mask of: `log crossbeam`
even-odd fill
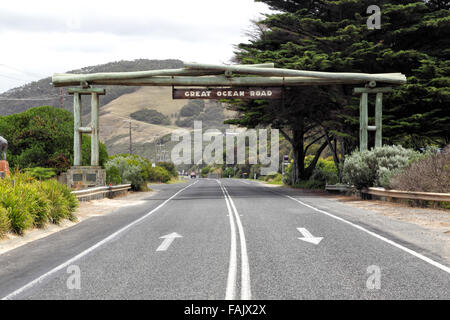
[[[191,63],[185,63],[184,68],[128,72],[115,72],[84,74],[54,74],[52,80],[55,87],[73,86],[81,83],[89,85],[118,85],[141,86],[258,86],[291,86],[345,84],[364,84],[370,82],[375,82],[399,85],[406,82],[406,76],[400,73],[373,74],[361,73],[324,72],[286,69],[275,68],[273,63],[250,65],[218,65]]]

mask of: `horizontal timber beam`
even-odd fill
[[[83,95],[88,95],[94,93],[98,94],[99,95],[105,95],[105,89],[103,88],[86,88],[88,89],[80,88],[68,88],[67,90],[68,94],[72,94],[77,93]]]
[[[202,87],[221,86],[296,86],[319,85],[346,84],[360,84],[366,82],[363,80],[343,80],[325,79],[306,77],[290,77],[286,78],[280,77],[238,77],[230,78],[223,76],[208,76],[204,77],[153,77],[136,79],[118,80],[97,80],[89,81],[90,84],[99,85],[113,85],[136,86],[198,86]],[[55,87],[65,86],[65,84],[59,83],[54,83]]]
[[[78,130],[79,132],[84,133],[92,133],[92,128],[90,127],[79,127]]]
[[[400,73],[375,74],[359,73],[326,72],[298,70],[274,68],[244,67],[237,65],[221,65],[209,64],[189,63],[185,63],[185,67],[190,69],[197,70],[220,71],[229,71],[237,73],[245,72],[249,72],[254,75],[267,76],[275,76],[284,77],[299,76],[320,78],[336,80],[351,80],[368,82],[369,81],[376,81],[397,84],[401,84],[406,83],[406,76]]]
[[[146,78],[156,76],[198,76],[219,75],[225,73],[221,71],[193,70],[189,69],[164,69],[160,70],[137,71],[133,72],[111,72],[87,74],[53,74],[52,81],[55,86],[63,86],[76,85],[83,81],[89,82],[97,80],[124,80]],[[268,68],[274,68],[274,63],[264,63],[266,64],[244,65],[240,65],[244,70],[249,67]]]
[[[377,87],[375,88],[354,88],[353,92],[354,94],[359,93],[388,93],[393,91],[393,88],[391,87]]]

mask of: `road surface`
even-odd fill
[[[0,255],[0,296],[9,299],[264,299],[450,299],[450,268],[437,260],[422,253],[420,249],[394,239],[382,232],[341,217],[344,206],[332,206],[322,198],[283,188],[269,188],[257,182],[232,179],[197,179],[181,184],[155,186],[159,191],[139,206],[122,208],[108,215],[89,219],[67,229]]]

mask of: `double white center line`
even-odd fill
[[[237,262],[237,243],[236,224],[239,233],[241,260],[241,300],[250,300],[251,298],[250,273],[247,250],[245,235],[240,216],[231,197],[226,189],[218,179],[217,181],[224,195],[228,211],[231,231],[231,243],[229,267],[225,300],[232,300],[236,299]]]

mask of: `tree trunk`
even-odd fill
[[[300,182],[300,180],[304,179],[304,138],[303,127],[292,128],[293,135],[291,144],[293,149],[293,156],[292,179],[292,184],[296,184]]]

